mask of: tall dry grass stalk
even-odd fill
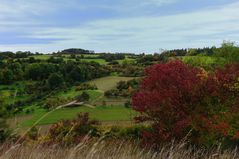
[[[1,155],[0,159],[234,159],[239,158],[239,154],[237,150],[231,151],[224,151],[217,149],[208,150],[191,147],[185,147],[186,143],[181,143],[177,144],[172,142],[172,143],[168,145],[162,146],[160,150],[156,152],[151,150],[142,149],[137,142],[129,141],[108,141],[100,139],[100,140],[92,142],[83,142],[76,146],[70,147],[61,147],[57,145],[49,146],[45,146],[36,144],[30,145],[23,145],[19,144],[14,146],[9,144],[4,144],[0,147],[0,151]]]
[[[24,139],[24,138],[31,129],[39,124],[39,122],[40,122],[49,115],[54,112],[60,109],[67,107],[72,104],[77,103],[77,101],[74,101],[70,102],[70,103],[58,106],[50,111],[41,116],[38,120],[33,123],[32,126],[27,129],[16,142],[15,144],[17,145],[20,141]],[[16,130],[13,131],[16,132]]]

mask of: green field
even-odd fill
[[[99,57],[99,55],[97,54],[81,54],[85,57],[83,58],[92,57]],[[72,55],[66,54],[61,54],[66,57],[70,57]],[[78,56],[79,56],[79,55],[78,54]]]
[[[42,60],[46,60],[50,58],[52,55],[33,55],[35,56],[31,56],[29,57],[34,57],[36,59]]]
[[[50,124],[55,123],[60,120],[67,119],[71,119],[75,118],[78,113],[84,112],[88,112],[90,116],[91,119],[95,119],[101,121],[128,121],[132,119],[136,113],[131,110],[131,109],[123,107],[124,106],[101,106],[94,108],[85,107],[83,106],[84,107],[66,108],[59,110],[57,110],[52,112],[38,123],[37,125],[46,125]],[[18,126],[22,127],[27,126],[31,126],[40,118],[45,114],[49,112],[43,109],[38,109],[32,116],[32,118],[24,121]]]
[[[128,63],[132,63],[136,62],[136,60],[128,57],[126,55],[126,58],[122,60],[117,60],[119,64]]]
[[[75,88],[77,87],[73,87],[68,90],[66,91],[61,91],[54,95],[53,96],[53,97],[64,98],[72,98],[70,99],[74,98],[82,93],[83,91],[76,91]],[[90,100],[94,99],[100,96],[101,94],[102,96],[102,92],[98,90],[88,90],[84,91],[86,92],[90,95]]]
[[[107,62],[103,59],[98,58],[100,59],[91,59],[83,58],[85,59],[81,59],[81,61],[90,62],[96,62],[102,65],[105,65],[109,62]]]
[[[102,65],[105,65],[109,62],[107,62],[103,59],[100,58],[92,59],[86,57],[98,57],[98,55],[84,55],[84,58],[80,60],[82,61],[89,62],[96,62]],[[36,59],[43,60],[47,60],[52,56],[54,55],[33,55],[35,56],[31,56],[29,57],[34,57]],[[71,60],[75,61],[75,59],[71,59],[69,55],[63,55],[64,62],[65,61]]]
[[[106,91],[111,89],[115,87],[116,87],[117,82],[122,81],[127,81],[133,79],[133,77],[123,77],[113,76],[109,76],[107,77],[99,78],[88,82],[88,83],[93,84],[95,84],[98,88],[99,90]]]

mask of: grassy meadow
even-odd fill
[[[107,121],[131,121],[135,114],[130,108],[126,108],[122,106],[97,106],[96,108],[92,108],[85,106],[81,106],[83,107],[68,108],[64,108],[59,110],[53,111],[38,123],[37,125],[46,125],[55,123],[61,120],[71,119],[75,118],[78,113],[89,113],[91,119],[94,119],[102,122]],[[38,109],[31,115],[31,119],[28,119],[19,123],[19,127],[31,126],[40,118],[47,113],[49,112],[43,109]]]

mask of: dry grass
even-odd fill
[[[156,152],[148,150],[142,149],[137,143],[128,141],[108,141],[100,140],[95,142],[85,142],[73,147],[63,148],[56,145],[50,146],[44,146],[36,144],[30,145],[18,145],[12,146],[8,144],[5,144],[0,147],[0,151],[1,155],[0,159],[233,159],[239,158],[238,150],[230,151],[220,151],[219,149],[211,150],[207,150],[191,148],[186,148],[185,143],[175,144],[171,144],[167,146],[163,146],[160,150]]]

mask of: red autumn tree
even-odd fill
[[[144,133],[144,140],[146,144],[156,144],[174,139],[178,139],[179,140],[186,136],[189,131],[192,130],[192,138],[195,140],[204,140],[200,138],[206,134],[210,136],[213,132],[217,132],[216,137],[229,134],[227,132],[230,126],[231,119],[226,117],[233,114],[238,106],[236,103],[238,96],[239,89],[235,88],[236,81],[238,80],[239,74],[237,70],[238,66],[225,67],[226,69],[219,70],[214,73],[208,73],[200,69],[189,66],[179,61],[173,61],[165,64],[157,64],[145,69],[146,76],[143,80],[139,91],[134,95],[132,100],[133,108],[142,114],[135,119],[141,122],[146,121],[152,124],[152,130]],[[211,131],[211,126],[214,131]]]

